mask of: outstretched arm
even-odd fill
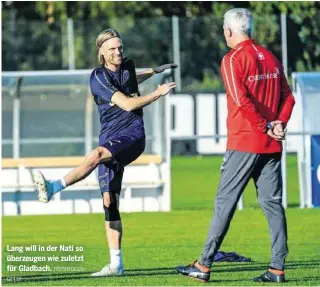
[[[149,94],[144,96],[136,97],[128,97],[119,91],[116,91],[111,98],[112,102],[122,109],[126,111],[131,111],[142,108],[146,106],[155,101],[162,96],[164,96],[170,92],[171,90],[177,86],[176,83],[172,82],[170,83],[166,83],[158,87],[156,90]]]
[[[128,111],[132,111],[146,106],[153,102],[162,96],[164,96],[177,86],[174,82],[164,84],[159,86],[156,90],[149,94],[145,96],[135,97],[129,97],[124,94],[110,82],[102,69],[100,68],[94,70],[91,76],[90,83],[91,91],[93,95],[100,97],[104,100],[109,103],[113,103],[123,110]]]
[[[154,70],[151,68],[148,69],[140,72],[137,72],[137,78],[138,84],[140,84],[149,78],[153,75],[155,74]]]
[[[140,84],[155,74],[161,73],[166,70],[172,68],[176,68],[179,66],[176,64],[169,63],[171,64],[167,64],[145,70],[137,73],[137,78],[138,84]]]

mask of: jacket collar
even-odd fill
[[[254,40],[250,39],[243,41],[237,44],[233,49],[239,50],[238,49],[248,45],[254,44]]]

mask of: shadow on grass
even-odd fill
[[[65,280],[94,279],[98,280],[105,279],[105,277],[93,277],[88,275],[96,271],[89,271],[91,272],[64,273],[42,274],[24,275],[8,276],[2,277],[2,285],[12,285],[27,282],[61,281]],[[264,272],[268,266],[267,264],[260,262],[242,262],[244,263],[215,264],[215,266],[211,269],[212,273],[236,272],[259,271]],[[166,267],[168,268],[126,269],[124,274],[121,278],[140,277],[145,276],[178,275],[174,267]],[[286,269],[295,269],[314,266],[315,268],[319,266],[320,260],[309,260],[307,261],[292,261],[287,263]],[[287,280],[287,282],[295,282],[320,280],[320,277],[304,277],[298,280],[293,279],[291,280]],[[213,278],[209,282],[244,282],[244,279],[230,279],[216,280]],[[107,278],[119,278],[118,276],[111,276]]]
[[[300,204],[298,203],[288,203],[287,206],[289,208],[296,208],[300,207]]]

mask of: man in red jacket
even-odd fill
[[[259,202],[264,213],[268,220],[272,250],[272,257],[269,270],[253,280],[259,282],[285,282],[284,271],[285,259],[288,253],[287,240],[287,229],[285,213],[282,203],[282,183],[281,166],[282,142],[285,138],[285,128],[290,117],[295,101],[288,84],[281,64],[271,52],[251,40],[252,15],[247,9],[237,8],[227,11],[224,17],[224,34],[227,44],[232,50],[224,56],[221,65],[221,71],[226,91],[228,112],[227,123],[228,134],[227,148],[221,168],[221,177],[215,204],[215,209],[204,248],[200,258],[188,266],[179,266],[175,269],[181,274],[207,282],[210,277],[210,268],[215,254],[220,247],[228,229],[239,199],[249,180],[253,178],[257,191]]]

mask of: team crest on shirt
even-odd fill
[[[123,73],[123,83],[126,83],[129,79],[129,77],[130,75],[128,70],[124,70]]]
[[[258,60],[264,60],[265,59],[263,53],[262,52],[258,52],[257,55]]]

